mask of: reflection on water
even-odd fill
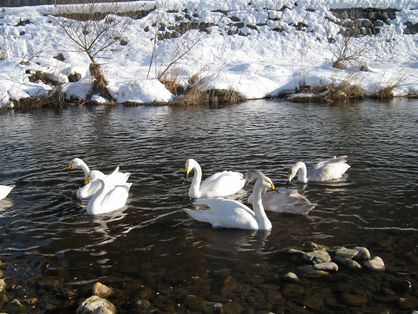
[[[129,295],[139,291],[134,282],[142,282],[157,292],[165,282],[211,300],[221,300],[217,282],[224,282],[227,273],[233,274],[244,284],[257,280],[264,284],[271,284],[271,272],[279,273],[290,267],[285,261],[275,258],[275,253],[288,246],[299,246],[306,241],[314,241],[328,245],[365,245],[387,258],[404,259],[407,251],[416,255],[418,234],[417,141],[418,101],[401,101],[388,105],[372,102],[334,106],[253,101],[243,104],[214,109],[203,107],[166,107],[68,108],[60,112],[45,110],[29,113],[1,113],[0,118],[0,183],[17,185],[8,198],[0,202],[0,259],[14,264],[14,269],[8,269],[18,280],[33,283],[34,279],[49,275],[59,276],[67,286],[82,286],[97,280],[111,282]],[[343,180],[324,184],[291,184],[312,201],[319,204],[305,217],[267,213],[274,227],[269,233],[237,230],[216,230],[190,219],[181,209],[194,206],[186,194],[191,182],[183,178],[184,161],[189,158],[197,159],[202,167],[204,177],[221,170],[244,171],[250,168],[260,169],[280,187],[285,184],[288,168],[298,160],[304,161],[308,167],[320,160],[347,153],[351,167]],[[110,174],[117,165],[124,172],[130,172],[132,185],[126,208],[109,216],[91,217],[85,213],[86,203],[76,199],[74,193],[83,181],[82,171],[65,172],[65,164],[74,157],[80,157],[91,167]],[[160,311],[169,309],[169,304],[182,303],[184,296],[175,289],[166,295],[165,305],[155,305]],[[248,187],[238,198],[245,203],[250,191]],[[417,265],[410,262],[404,271],[417,271]],[[128,306],[120,305],[126,312],[133,307]],[[31,271],[31,278],[23,272]]]

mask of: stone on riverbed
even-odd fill
[[[97,282],[93,285],[92,290],[93,295],[96,295],[102,298],[106,298],[112,295],[113,291],[112,289],[103,284],[99,282]]]
[[[332,262],[323,262],[325,263],[320,263],[313,265],[313,268],[317,270],[329,271],[334,272],[338,271],[338,265],[336,263]]]
[[[0,293],[4,292],[5,291],[7,286],[5,281],[3,280],[5,279],[0,279]]]
[[[307,266],[302,266],[300,269],[302,274],[308,277],[323,277],[329,275],[329,273],[325,271],[321,270],[315,269],[310,265],[305,265]]]
[[[369,269],[375,271],[384,271],[385,269],[385,265],[382,259],[378,256],[377,256],[372,259],[365,262],[364,265],[365,266]]]
[[[356,259],[365,260],[369,260],[371,257],[371,255],[368,249],[365,247],[360,246],[356,246],[355,248],[354,246],[354,250],[357,250],[358,254],[356,256],[355,255]]]
[[[338,247],[334,249],[334,252],[336,256],[339,256],[344,258],[348,258],[352,259],[354,257],[358,254],[358,251],[354,249],[350,249],[343,247]]]
[[[290,272],[286,273],[283,277],[283,279],[290,282],[294,281],[298,281],[299,279],[299,278],[296,274],[292,272]]]
[[[348,268],[353,269],[360,269],[363,267],[356,261],[348,258],[344,258],[340,256],[335,256],[333,261]]]
[[[97,296],[92,296],[87,299],[77,308],[76,313],[77,314],[115,314],[116,312],[116,308],[112,303],[105,299],[101,298]]]
[[[304,254],[303,257],[306,261],[307,260],[311,261],[316,264],[319,263],[324,263],[331,262],[331,258],[327,251],[323,250],[314,250],[313,252],[309,252]]]

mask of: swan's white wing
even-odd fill
[[[119,172],[120,168],[118,165],[113,172],[109,175],[108,176],[115,174]]]
[[[341,176],[351,167],[347,163],[347,155],[336,157],[320,162],[312,169],[308,169],[308,179],[311,181],[328,181],[336,179],[343,177]]]
[[[318,169],[327,165],[335,163],[346,163],[348,159],[348,157],[347,155],[344,155],[340,156],[335,156],[332,158],[322,161],[318,162],[313,168],[314,169]]]
[[[222,171],[214,174],[202,182],[200,186],[200,190],[202,197],[222,197],[234,194],[241,190],[245,184],[245,180],[243,174],[239,173],[240,172]]]
[[[128,198],[128,194],[131,184],[131,183],[121,185],[117,185],[111,188],[107,193],[102,201],[100,205],[93,208],[88,209],[88,213],[96,215],[99,214],[108,213],[122,208],[126,203]]]
[[[15,186],[10,186],[0,185],[0,200],[5,198],[11,191]]]
[[[100,185],[98,181],[93,181],[85,185],[84,185],[77,190],[76,195],[79,199],[88,199],[92,197],[98,190],[100,187]]]
[[[210,223],[214,228],[235,228],[251,230],[258,230],[258,225],[254,213],[246,206],[234,200],[224,199],[220,199],[202,198],[204,199],[199,199],[194,202],[195,205],[203,205],[210,208],[207,210],[198,210],[184,209],[191,217],[198,221]]]
[[[290,190],[286,189],[282,190],[267,192],[262,195],[262,200],[263,206],[265,210],[280,213],[286,213],[293,214],[304,215],[314,208],[317,204],[311,203],[305,196],[301,194],[295,189]]]
[[[126,183],[130,175],[130,173],[116,172],[116,170],[114,172],[106,177],[107,183],[110,185],[122,185]],[[115,168],[119,171],[119,167]]]

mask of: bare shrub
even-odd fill
[[[82,4],[63,6],[59,6],[55,9],[54,16],[54,20],[61,28],[74,45],[76,49],[86,54],[91,62],[89,69],[94,81],[93,84],[93,91],[99,92],[100,95],[110,100],[114,100],[107,89],[107,81],[98,59],[110,57],[113,52],[115,47],[119,46],[120,40],[123,36],[124,22],[109,13],[117,12],[117,4],[108,5],[105,12],[100,12],[97,1],[87,4]],[[80,12],[76,14],[71,11]]]
[[[400,75],[399,77],[393,78],[387,82],[386,86],[376,91],[372,96],[373,98],[382,99],[390,99],[394,98],[394,89],[398,87],[404,79],[404,75]]]
[[[59,108],[64,107],[66,104],[64,93],[59,85],[53,92],[48,95],[36,96],[25,98],[18,100],[11,100],[13,104],[15,109],[24,111],[29,110],[40,108],[48,106],[48,107]]]
[[[168,77],[160,79],[160,81],[173,95],[178,96],[184,94],[185,90],[185,88],[178,82],[178,78],[176,77]]]
[[[40,81],[48,85],[57,86],[61,83],[53,76],[55,75],[48,73],[40,71],[36,71],[29,76],[29,81],[32,82],[36,82]]]
[[[359,29],[356,27],[351,27],[353,28],[344,29],[340,32],[342,36],[342,40],[338,42],[334,40],[334,41],[329,42],[329,48],[332,53],[334,57],[332,64],[333,67],[339,69],[346,69],[349,63],[356,63],[364,66],[359,59],[365,54],[366,50],[366,46],[365,44],[360,47],[356,48],[354,44],[355,37],[356,39],[360,33]]]

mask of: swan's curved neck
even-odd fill
[[[299,162],[298,171],[297,170],[298,180],[299,182],[306,183],[308,182],[307,172],[307,168],[305,163],[303,162]]]
[[[79,166],[83,171],[86,177],[90,172],[90,170],[86,163],[82,160],[80,160]]]
[[[89,202],[88,204],[88,208],[89,212],[94,214],[95,210],[96,207],[100,207],[106,194],[104,193],[106,185],[106,181],[101,178],[98,178],[94,181],[97,181],[100,185],[100,187]]]
[[[253,208],[258,225],[259,229],[262,230],[268,230],[272,228],[272,226],[271,222],[267,216],[264,209],[262,202],[262,193],[263,185],[261,180],[257,180],[257,181],[254,187],[252,197],[252,202]]]
[[[199,166],[198,164],[193,166],[192,170],[194,170],[194,174],[193,178],[189,191],[189,196],[193,198],[199,198],[200,196],[200,187],[202,176],[202,171],[200,165]]]

